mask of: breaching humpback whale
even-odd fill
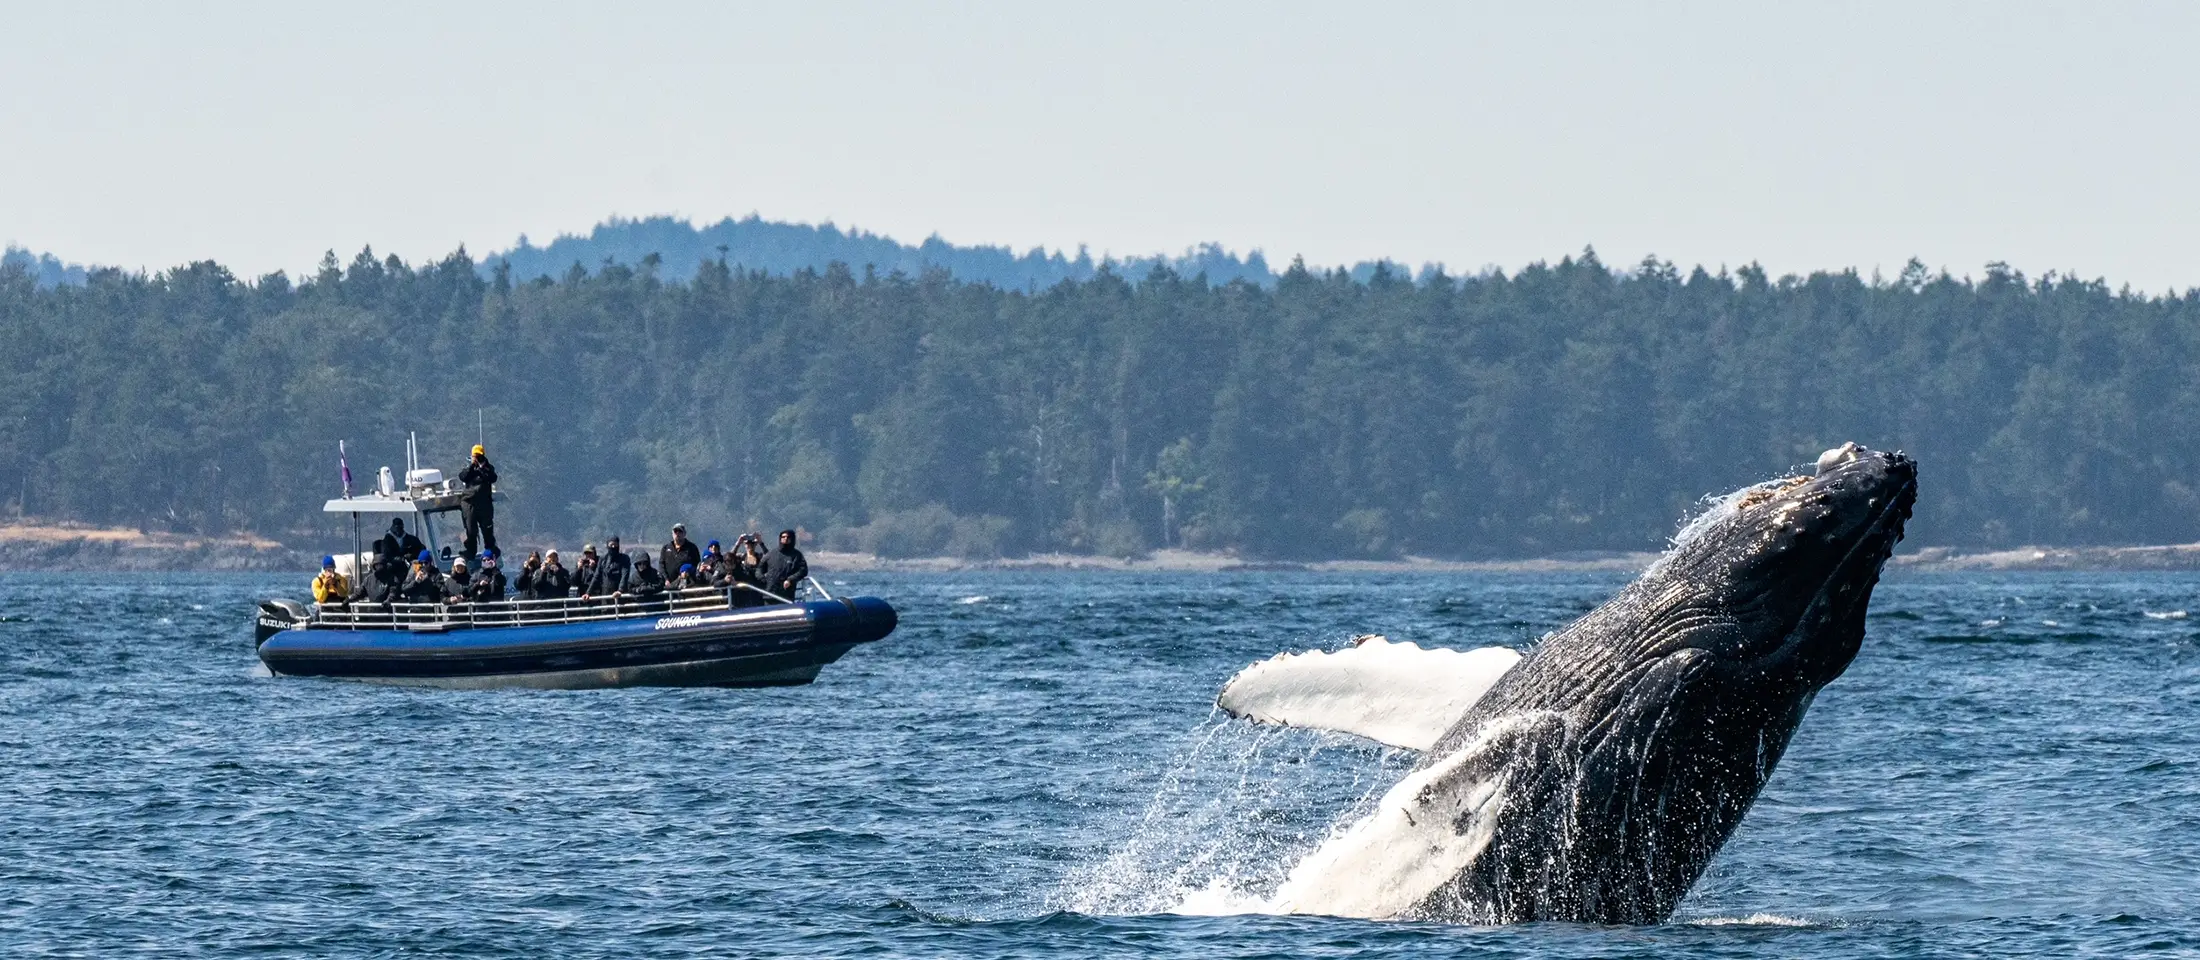
[[[1343,652],[1278,656],[1238,673],[1217,699],[1225,711],[1254,720],[1338,729],[1425,751],[1417,767],[1382,797],[1373,813],[1334,834],[1292,871],[1270,906],[1288,912],[1483,923],[1547,920],[1600,923],[1654,923],[1666,919],[1757,798],[1817,691],[1841,674],[1861,646],[1869,597],[1914,504],[1916,471],[1912,460],[1847,444],[1820,457],[1816,474],[1755,485],[1727,498],[1677,536],[1674,548],[1619,594],[1521,656],[1496,648],[1463,653],[1374,640]]]

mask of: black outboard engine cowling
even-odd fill
[[[301,627],[311,619],[305,605],[284,598],[259,601],[255,624],[255,648],[277,633],[287,629]]]

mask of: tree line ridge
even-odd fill
[[[499,515],[513,542],[652,535],[676,518],[699,530],[801,525],[828,548],[983,557],[1045,551],[1126,555],[1175,545],[1279,558],[1434,557],[1469,559],[1657,548],[1701,496],[1786,472],[1847,439],[1913,453],[1924,467],[1913,545],[2097,544],[2198,541],[2200,294],[2147,296],[2053,275],[2030,279],[1997,263],[1975,282],[1913,266],[1891,281],[1832,271],[1773,279],[1754,266],[1719,275],[1653,260],[1616,272],[1593,254],[1472,276],[1286,268],[1268,284],[1151,266],[1134,280],[1111,269],[1020,289],[927,272],[797,268],[781,273],[707,257],[679,276],[664,257],[536,274],[458,254],[418,266],[367,250],[294,281],[280,273],[245,283],[210,261],[151,275],[93,269],[79,285],[49,285],[19,260],[0,270],[0,493],[13,513],[177,532],[251,531],[290,541],[337,537],[319,502],[337,493],[336,441],[348,440],[355,474],[400,461],[403,437],[417,430],[432,461],[456,467],[482,419],[513,504]]]

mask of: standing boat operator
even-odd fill
[[[458,474],[465,491],[461,501],[461,512],[465,528],[464,551],[467,556],[477,556],[477,549],[485,548],[490,553],[499,553],[494,530],[493,486],[498,480],[496,469],[486,458],[484,445],[477,444],[472,447],[470,463]]]

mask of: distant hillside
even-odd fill
[[[576,262],[592,272],[607,261],[637,267],[653,252],[662,258],[658,275],[675,281],[692,277],[701,263],[723,257],[731,266],[781,275],[840,262],[860,273],[868,265],[883,276],[898,271],[913,277],[942,268],[958,279],[1020,290],[1089,279],[1104,267],[1135,281],[1162,264],[1187,277],[1203,273],[1217,286],[1239,279],[1270,287],[1277,279],[1259,250],[1241,257],[1211,243],[1178,255],[1095,259],[1081,247],[1075,256],[1034,248],[1021,254],[1002,246],[957,246],[935,235],[915,246],[862,230],[764,220],[754,215],[739,220],[730,217],[700,228],[672,216],[610,220],[596,226],[587,236],[564,235],[539,248],[522,236],[516,248],[485,257],[484,271],[508,262],[515,278],[562,277]]]
[[[51,254],[33,254],[29,251],[10,245],[0,252],[0,268],[19,268],[30,274],[39,288],[45,289],[64,284],[82,285],[86,281],[87,268],[77,264],[65,264]]]
[[[914,246],[864,230],[764,220],[753,215],[743,219],[726,218],[703,228],[667,215],[638,219],[613,218],[595,226],[586,236],[563,234],[545,246],[534,246],[524,234],[513,249],[487,255],[478,265],[482,276],[488,279],[501,264],[508,264],[514,279],[564,278],[576,263],[592,274],[608,263],[640,269],[654,253],[658,277],[679,283],[693,277],[701,264],[723,258],[730,267],[780,276],[841,262],[860,276],[867,266],[883,277],[899,272],[912,278],[941,269],[957,280],[1015,290],[1046,288],[1064,281],[1085,281],[1105,270],[1136,284],[1160,265],[1187,279],[1203,275],[1217,287],[1240,279],[1271,290],[1279,277],[1258,249],[1241,256],[1210,242],[1176,255],[1095,258],[1081,246],[1075,255],[1035,248],[1020,254],[1005,246],[957,246],[935,235]],[[0,267],[21,268],[43,289],[84,283],[93,266],[64,262],[50,254],[9,246],[0,255]],[[1344,268],[1351,278],[1364,284],[1382,267],[1399,276],[1416,273],[1390,260],[1375,260]],[[1436,266],[1428,264],[1418,272],[1424,280]]]

